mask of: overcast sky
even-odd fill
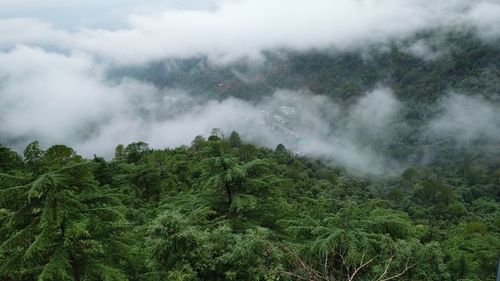
[[[214,9],[215,5],[215,0],[144,0],[140,1],[136,0],[80,0],[0,0],[0,18],[6,18],[27,17],[43,20],[52,23],[56,26],[63,28],[72,29],[80,27],[119,28],[125,26],[127,18],[130,14],[147,13],[157,12],[166,9],[203,9],[207,10]]]
[[[264,0],[174,1],[88,0],[84,1],[44,0],[1,0],[0,5],[0,47],[6,48],[18,44],[85,52],[121,64],[138,64],[167,57],[186,57],[203,54],[217,60],[245,56],[258,57],[263,49],[286,48],[301,50],[312,48],[352,48],[375,42],[383,42],[390,39],[404,38],[422,30],[446,27],[461,28],[476,28],[479,34],[487,40],[500,37],[500,0],[448,0],[444,1],[424,0],[307,0]]]

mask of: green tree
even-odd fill
[[[233,148],[239,148],[241,145],[242,144],[240,136],[236,131],[232,131],[230,135],[229,140],[230,143]]]
[[[200,151],[203,150],[206,144],[206,141],[204,137],[200,135],[199,135],[195,137],[195,138],[192,142],[192,146],[196,151]]]
[[[252,160],[255,158],[256,152],[257,150],[255,146],[251,144],[242,144],[240,148],[239,149],[239,157],[241,161],[247,162]]]
[[[147,143],[141,142],[135,142],[128,145],[127,146],[123,151],[123,155],[124,155],[128,163],[137,163],[141,158],[143,154],[149,151],[150,151],[150,149]]]
[[[24,151],[24,160],[27,167],[30,171],[34,173],[38,173],[40,170],[41,160],[44,154],[44,151],[40,149],[38,140],[33,142],[29,144],[28,144]]]
[[[121,206],[120,200],[98,188],[92,176],[92,168],[90,162],[82,162],[68,147],[56,146],[49,149],[42,160],[48,167],[46,172],[25,183],[17,182],[1,190],[0,197],[1,205],[7,207],[7,216],[4,221],[3,229],[7,234],[0,247],[0,274],[1,278],[49,280],[126,280],[126,276],[119,267],[112,265],[110,252],[123,253],[124,249],[116,249],[117,244],[113,237],[117,232],[116,227],[125,222],[124,218],[120,210]],[[14,202],[8,202],[14,198],[18,199]]]
[[[8,172],[8,171],[21,169],[23,166],[23,162],[19,155],[15,152],[6,147],[0,145],[0,172]]]
[[[114,161],[115,160],[125,160],[126,157],[125,152],[125,148],[123,144],[120,144],[115,147]]]
[[[402,213],[392,211],[378,207],[370,203],[360,206],[348,201],[336,214],[319,221],[309,218],[303,218],[286,221],[288,231],[295,234],[304,233],[308,239],[293,248],[288,248],[291,264],[291,270],[286,272],[291,276],[307,280],[390,280],[411,276],[416,280],[448,280],[448,276],[444,270],[443,260],[437,244],[422,245],[414,236],[413,227],[409,218]]]

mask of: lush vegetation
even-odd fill
[[[260,64],[242,61],[224,65],[213,65],[205,58],[155,62],[146,67],[113,70],[110,78],[130,77],[151,82],[161,88],[181,88],[198,97],[222,99],[232,96],[252,101],[272,94],[276,89],[285,88],[326,95],[345,106],[379,84],[387,85],[405,105],[404,119],[409,125],[397,131],[395,141],[387,144],[366,140],[366,144],[402,163],[427,163],[409,167],[398,175],[356,177],[339,166],[294,154],[279,144],[274,150],[243,142],[236,131],[226,138],[217,130],[207,139],[198,135],[189,146],[158,150],[141,142],[117,146],[114,158],[108,161],[99,156],[87,160],[65,145],[55,145],[43,151],[37,141],[28,145],[22,156],[0,144],[0,281],[51,280],[264,280],[367,281],[412,280],[461,281],[494,280],[500,247],[500,152],[498,143],[477,141],[458,148],[445,138],[432,142],[424,142],[417,131],[431,118],[437,100],[450,90],[481,96],[493,104],[498,104],[500,49],[476,38],[470,33],[433,31],[416,35],[408,41],[350,51],[333,50],[268,53]],[[416,42],[423,42],[432,48],[426,59],[407,51]],[[437,156],[431,161],[406,161],[425,152]]]
[[[226,138],[216,132],[207,139],[197,136],[190,145],[172,149],[156,150],[141,142],[117,146],[114,159],[107,161],[100,157],[85,160],[69,147],[59,144],[42,151],[37,141],[28,145],[22,157],[7,147],[0,146],[0,279],[8,281],[41,280],[347,280],[494,280],[500,244],[500,168],[496,165],[480,165],[472,161],[411,167],[399,176],[387,178],[357,178],[346,173],[342,168],[328,166],[318,161],[293,154],[281,145],[272,150],[243,142],[235,131]]]

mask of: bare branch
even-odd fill
[[[409,259],[410,259],[409,257],[406,261],[404,269],[398,273],[392,276],[382,279],[377,279],[377,281],[388,281],[399,277],[406,273],[408,270],[412,268],[418,264],[418,262],[414,263],[410,265],[408,265],[409,263]],[[391,258],[392,260],[392,257]]]
[[[329,252],[327,252],[325,257],[324,266],[324,274],[327,276],[329,276],[328,263]]]
[[[357,267],[351,276],[349,280],[350,281],[354,280],[354,278],[358,272],[373,261],[376,257],[376,256],[370,259],[364,263],[363,262],[363,261],[365,254],[364,252],[361,259],[361,263],[359,267]]]
[[[289,252],[293,257],[296,262],[301,268],[308,276],[309,277],[300,277],[307,280],[323,280],[328,281],[328,277],[322,276],[322,274],[316,270],[304,263],[300,257],[293,251],[287,248],[284,249]],[[311,279],[311,274],[314,278],[315,279]]]
[[[384,271],[377,279],[377,281],[382,281],[384,277],[387,273],[390,266],[394,257],[394,254],[392,254],[389,259],[385,267]]]

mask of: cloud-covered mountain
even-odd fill
[[[69,143],[83,154],[98,153],[110,156],[116,144],[143,140],[157,147],[187,145],[197,134],[207,135],[212,128],[220,128],[227,133],[234,129],[253,142],[272,147],[281,142],[294,151],[327,159],[356,171],[375,173],[398,171],[407,164],[434,160],[437,144],[445,142],[456,150],[480,145],[478,152],[485,153],[498,146],[500,135],[498,92],[500,51],[495,44],[500,38],[500,3],[493,1],[469,1],[455,0],[438,3],[427,0],[399,1],[391,0],[289,1],[273,0],[209,1],[203,4],[192,1],[151,1],[146,3],[110,1],[104,4],[93,1],[67,3],[59,0],[30,1],[30,0],[0,2],[0,123],[0,142],[21,148],[35,138],[46,144]],[[62,12],[54,12],[50,7],[59,7]]]

